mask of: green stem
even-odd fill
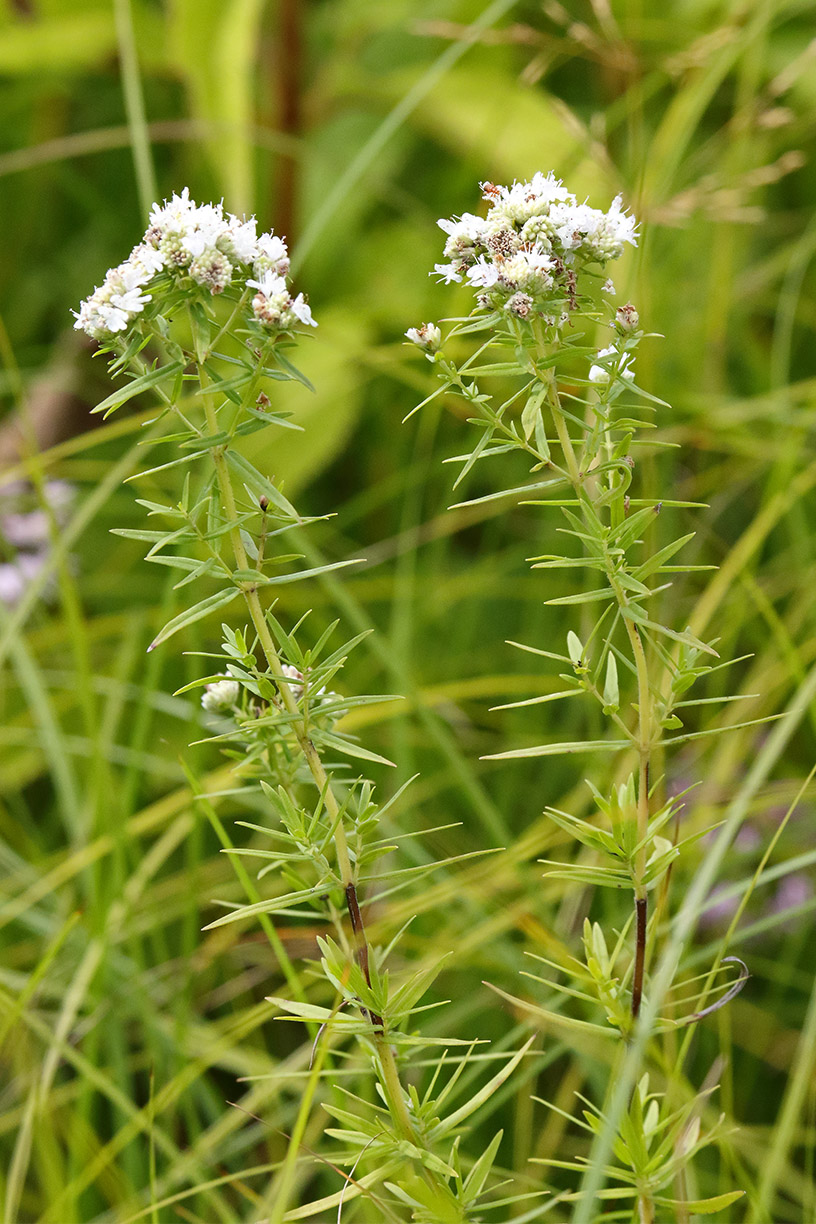
[[[654,1224],[655,1218],[653,1201],[651,1196],[647,1194],[640,1194],[637,1201],[638,1219],[638,1224]]]
[[[340,877],[344,888],[354,882],[345,830],[339,817],[340,809],[319,755],[309,736],[307,727],[300,714],[298,704],[285,673],[262,608],[256,587],[250,585],[243,588],[244,599],[269,669],[278,688],[283,705],[292,719],[293,731],[325,806],[330,822],[335,826],[334,839]],[[223,448],[218,446],[211,451],[225,517],[230,525],[229,537],[237,568],[244,570],[250,568],[247,556],[237,523],[238,514],[228,467]],[[218,432],[218,422],[211,396],[205,394],[204,401],[208,429],[212,435]],[[202,389],[210,384],[204,368],[200,365],[199,370]]]
[[[407,1107],[393,1052],[382,1029],[375,1030],[375,1043],[382,1073],[381,1080],[387,1096],[391,1113],[406,1139],[413,1143],[416,1143],[416,1134],[410,1114]]]
[[[317,749],[312,741],[285,673],[262,608],[256,586],[243,588],[246,605],[269,669],[278,688],[284,707],[291,718],[295,736],[334,829],[334,841],[339,873],[350,909],[358,956],[368,981],[368,948],[356,898],[356,885],[339,805]],[[414,1140],[415,1132],[406,1104],[392,1048],[388,1042],[382,1017],[371,1015],[383,1085],[394,1119],[405,1137]],[[229,537],[238,570],[250,568],[237,521],[238,515],[230,475],[223,448],[217,447],[211,451],[224,513],[229,525]],[[216,411],[210,394],[203,395],[208,430],[212,436],[218,432]],[[202,389],[206,390],[209,381],[201,363],[199,373]]]
[[[553,418],[557,435],[564,455],[570,480],[576,492],[580,499],[585,492],[581,473],[578,464],[573,444],[569,436],[567,424],[562,411],[554,383],[551,386],[551,405],[553,409]]]
[[[625,614],[623,618],[629,640],[636,669],[638,688],[638,716],[637,747],[639,762],[637,798],[637,834],[639,846],[635,863],[635,899],[636,935],[631,1006],[632,1018],[637,1019],[642,999],[646,952],[646,937],[648,921],[648,900],[645,882],[649,812],[650,766],[652,739],[651,695],[647,660],[639,630]],[[579,465],[553,379],[550,398],[554,423],[571,482],[580,502],[592,499]],[[613,561],[606,555],[606,574],[621,612],[625,612],[629,602],[626,593],[616,577]]]

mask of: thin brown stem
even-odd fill
[[[636,938],[631,1009],[633,1020],[638,1018],[642,1000],[646,946],[647,922],[647,897],[637,897],[635,902],[636,918]]]
[[[349,883],[345,890],[347,905],[356,946],[356,957],[364,975],[367,985],[371,988],[371,980],[369,958],[369,948],[366,937],[362,914],[360,909],[355,884]],[[380,1029],[384,1027],[382,1017],[369,1009],[365,1009],[374,1027]]]
[[[639,845],[635,865],[636,942],[631,1011],[633,1019],[637,1018],[641,1004],[646,951],[646,936],[648,916],[648,904],[645,880],[647,860],[647,841],[649,813],[650,766],[651,746],[651,698],[646,657],[641,638],[637,628],[627,619],[626,624],[635,661],[638,681],[638,733],[639,769],[637,803],[637,833]]]

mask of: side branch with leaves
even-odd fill
[[[607,265],[637,243],[637,226],[616,198],[606,213],[579,203],[553,175],[536,174],[532,181],[504,187],[483,183],[486,215],[441,220],[448,262],[435,267],[446,282],[466,282],[476,293],[476,305],[469,315],[451,320],[447,334],[430,322],[405,333],[434,366],[440,384],[427,401],[450,393],[464,400],[478,441],[459,461],[458,487],[478,464],[518,451],[534,479],[461,503],[463,507],[499,498],[561,509],[574,550],[531,557],[533,568],[590,576],[578,589],[544,602],[598,613],[567,633],[563,654],[519,642],[512,645],[562,665],[562,689],[500,708],[565,700],[582,692],[599,707],[610,731],[604,738],[542,743],[493,754],[491,760],[620,753],[623,780],[603,792],[589,780],[596,816],[589,820],[548,806],[551,819],[582,848],[573,862],[547,862],[548,874],[584,886],[632,891],[632,910],[621,932],[605,934],[600,923],[584,921],[583,957],[566,964],[543,962],[571,982],[537,979],[573,1006],[572,1013],[504,995],[554,1027],[606,1039],[617,1032],[622,1052],[632,1036],[648,986],[648,969],[668,914],[672,863],[707,830],[679,837],[683,794],[666,797],[661,763],[672,748],[723,729],[716,726],[685,732],[681,717],[697,703],[686,695],[697,680],[722,666],[713,644],[666,620],[672,605],[659,599],[676,574],[702,567],[677,565],[675,558],[692,534],[650,549],[654,523],[661,510],[691,503],[639,496],[633,482],[637,449],[648,443],[654,414],[669,407],[635,382],[634,355],[645,336],[634,305],[616,307]],[[712,1086],[678,1111],[670,1108],[667,1092],[650,1092],[647,1068],[616,1133],[613,1201],[631,1202],[633,1218],[643,1224],[676,1203],[666,1192],[699,1148],[716,1136],[718,1125],[701,1135],[699,1115]],[[748,976],[741,962],[728,958],[739,969],[735,979],[721,984],[716,1002],[706,1007],[707,984],[689,1009],[689,981],[675,983],[675,996],[657,1031],[688,1025],[735,995]],[[742,1195],[737,1190],[685,1208],[698,1211],[719,1211]],[[592,1134],[605,1127],[603,1112],[588,1103],[583,1125]],[[609,343],[599,349],[592,333],[609,328]]]

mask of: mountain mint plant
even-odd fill
[[[491,759],[534,758],[576,753],[613,759],[605,790],[589,780],[590,818],[548,807],[553,823],[575,841],[578,853],[572,861],[547,862],[548,876],[568,880],[578,890],[601,888],[631,895],[631,908],[616,929],[585,920],[582,947],[567,963],[543,962],[552,977],[538,978],[556,1002],[550,1006],[505,996],[557,1029],[603,1045],[619,1037],[612,1074],[635,1033],[668,911],[671,867],[704,830],[682,835],[683,795],[667,795],[662,764],[670,750],[714,730],[686,730],[683,721],[696,702],[688,694],[698,679],[723,666],[713,646],[663,617],[672,603],[661,598],[676,574],[696,568],[675,563],[690,534],[653,547],[657,515],[688,503],[644,497],[636,485],[636,458],[665,403],[637,385],[635,359],[645,335],[634,305],[616,306],[608,265],[638,241],[638,226],[617,197],[606,212],[581,204],[553,174],[540,174],[507,187],[483,183],[486,214],[439,220],[446,239],[439,277],[472,288],[476,302],[468,315],[451,320],[445,337],[437,324],[425,323],[405,333],[432,364],[441,384],[428,399],[451,393],[464,401],[477,442],[460,461],[457,486],[493,458],[516,452],[532,479],[458,505],[511,497],[530,505],[561,508],[562,532],[571,548],[532,557],[534,569],[574,576],[573,588],[544,602],[578,608],[584,619],[568,632],[561,651],[519,646],[561,667],[558,689],[514,706],[583,698],[595,705],[606,730],[600,739],[541,743],[494,754]],[[718,1124],[701,1129],[701,1112],[714,1087],[683,1103],[655,1042],[651,1043],[651,1076],[645,1070],[625,1116],[609,1119],[588,1101],[580,1124],[591,1137],[608,1129],[612,1160],[605,1163],[611,1219],[653,1220],[721,1210],[741,1196],[738,1190],[702,1202],[680,1201],[681,1175],[696,1152],[717,1134]],[[734,995],[748,975],[737,958],[726,958],[737,965],[736,981],[707,1008],[713,978],[699,991],[691,981],[676,983],[652,1032],[687,1027]],[[608,1218],[597,1202],[582,1199],[576,1220]],[[583,1172],[584,1162],[553,1162]]]
[[[75,322],[110,355],[112,375],[126,382],[95,409],[107,415],[141,392],[159,396],[165,458],[140,477],[172,492],[139,500],[149,517],[166,524],[156,529],[123,529],[118,534],[149,544],[148,560],[180,572],[176,591],[199,593],[156,634],[151,650],[199,619],[239,608],[238,619],[224,624],[214,671],[186,687],[200,689],[204,720],[234,765],[237,788],[230,793],[246,812],[264,812],[262,824],[241,820],[254,840],[235,850],[206,795],[199,798],[230,852],[260,860],[262,877],[276,873],[275,893],[264,900],[235,859],[252,903],[232,906],[213,926],[256,918],[262,922],[290,987],[290,997],[273,1000],[287,1014],[312,1026],[314,1050],[286,1158],[270,1190],[271,1222],[283,1221],[304,1175],[301,1140],[321,1079],[333,1088],[323,1105],[337,1125],[329,1133],[340,1143],[329,1168],[348,1167],[337,1191],[299,1210],[296,1218],[356,1218],[455,1224],[482,1218],[500,1135],[474,1160],[459,1151],[460,1127],[514,1070],[524,1051],[512,1055],[486,1085],[467,1096],[459,1080],[476,1042],[423,1037],[413,1026],[438,965],[391,980],[382,948],[370,944],[363,918],[364,889],[400,889],[434,866],[381,872],[376,864],[396,847],[379,825],[394,799],[379,807],[371,783],[347,763],[383,761],[342,730],[345,713],[375,699],[334,691],[344,662],[360,638],[333,646],[334,625],[311,640],[306,616],[295,624],[267,598],[279,587],[335,567],[302,568],[296,535],[308,524],[273,481],[247,458],[239,443],[262,430],[297,428],[287,412],[273,405],[271,391],[278,382],[307,381],[287,356],[301,330],[316,326],[306,299],[288,288],[289,260],[285,242],[214,205],[196,205],[186,190],[152,211],[145,237],[81,306]],[[308,1001],[269,915],[301,916],[320,928],[322,986],[316,1003]],[[329,1052],[356,1040],[376,1079],[376,1104],[331,1081]],[[404,1079],[418,1051],[443,1046],[428,1084]]]

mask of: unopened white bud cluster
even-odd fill
[[[156,296],[184,281],[208,291],[214,297],[230,287],[256,289],[252,302],[252,315],[271,331],[287,331],[299,324],[316,326],[304,295],[291,296],[288,288],[289,256],[284,240],[270,232],[257,234],[256,218],[242,219],[224,211],[222,204],[199,205],[189,198],[187,187],[162,205],[153,205],[148,230],[125,262],[107,272],[103,285],[81,304],[74,327],[103,342],[125,332]]]
[[[238,702],[240,691],[240,686],[236,680],[225,678],[206,685],[201,700],[202,707],[209,712],[221,712],[233,708]]]
[[[622,209],[620,196],[616,197],[606,213],[578,201],[553,174],[536,173],[530,182],[514,182],[510,187],[482,184],[483,194],[490,206],[484,218],[466,212],[459,218],[441,219],[438,223],[448,236],[443,253],[451,262],[435,265],[435,272],[447,281],[465,281],[479,290],[479,305],[489,309],[502,309],[523,320],[549,306],[544,312],[550,315],[553,299],[575,300],[577,272],[589,264],[602,266],[621,255],[626,244],[637,245],[636,220]]]
[[[236,680],[226,677],[206,684],[201,699],[201,705],[207,711],[213,713],[224,713],[235,708],[239,701],[240,693],[240,685]],[[282,672],[289,689],[296,701],[300,701],[308,682],[303,673],[293,665],[283,663]],[[338,700],[338,694],[328,691],[324,686],[310,692],[310,701],[313,706],[318,707]]]

